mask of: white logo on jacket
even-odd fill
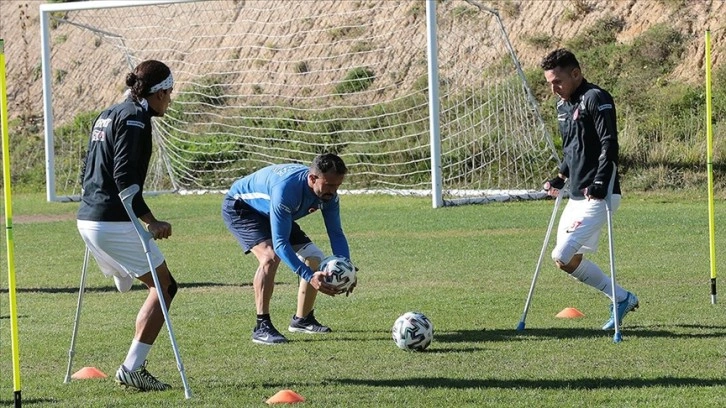
[[[110,118],[106,118],[104,119],[98,119],[94,124],[94,129],[102,129],[106,127],[111,123],[111,119]]]

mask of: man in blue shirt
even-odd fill
[[[341,227],[338,190],[348,170],[341,158],[334,154],[323,154],[316,157],[310,167],[298,164],[284,164],[268,166],[238,180],[231,186],[222,203],[222,217],[227,227],[239,242],[246,254],[252,252],[260,262],[253,280],[257,317],[257,324],[253,331],[252,341],[258,344],[280,344],[288,341],[271,323],[269,306],[274,287],[274,278],[281,259],[286,264],[301,278],[298,293],[297,309],[288,328],[290,332],[327,333],[332,330],[315,319],[313,307],[318,292],[333,296],[337,293],[334,287],[325,281],[327,273],[318,271],[319,264],[324,257],[323,253],[301,229],[296,220],[320,210],[330,241],[333,254],[350,259],[349,245]]]

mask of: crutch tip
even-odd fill
[[[616,344],[621,342],[622,341],[622,337],[621,333],[615,333],[613,338],[613,342],[616,343]]]
[[[524,331],[525,329],[525,323],[524,321],[520,321],[516,328],[516,331]]]

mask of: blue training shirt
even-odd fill
[[[337,193],[333,199],[325,202],[316,196],[308,184],[309,167],[298,164],[281,164],[265,167],[234,182],[227,194],[234,199],[241,199],[255,210],[270,219],[273,247],[276,254],[299,276],[309,282],[314,272],[298,258],[289,240],[293,221],[321,210],[333,253],[350,259],[348,242],[343,232],[340,217],[339,197]]]

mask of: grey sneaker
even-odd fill
[[[622,320],[629,312],[634,310],[639,307],[639,300],[635,294],[628,292],[627,297],[623,300],[617,303],[618,323],[622,326]],[[611,311],[610,315],[610,319],[603,325],[602,330],[613,330],[615,327],[615,320],[613,306],[611,302],[610,307]]]
[[[314,310],[312,310],[307,316],[303,318],[299,318],[295,315],[294,315],[288,328],[289,332],[316,333],[328,333],[332,332],[331,328],[323,325],[319,322],[317,320],[314,315]]]
[[[270,321],[262,321],[259,325],[253,332],[252,337],[252,341],[257,344],[269,345],[273,345],[287,343],[287,339],[276,329]]]
[[[115,381],[120,385],[136,388],[141,391],[163,391],[171,388],[171,385],[161,382],[146,370],[146,360],[140,367],[133,371],[129,372],[122,365],[117,371],[115,375]]]

